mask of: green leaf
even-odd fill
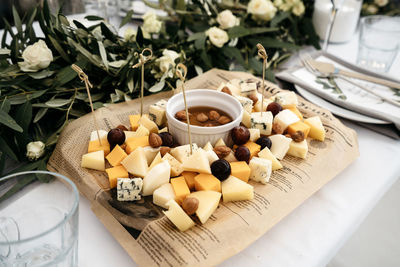
[[[24,103],[28,100],[31,100],[39,97],[43,95],[47,90],[40,90],[32,93],[17,95],[11,96],[7,99],[9,100],[11,105],[16,105]]]
[[[222,53],[227,57],[231,59],[236,59],[237,63],[238,63],[243,66],[247,65],[246,64],[239,49],[238,49],[234,47],[225,47],[221,48]]]
[[[259,34],[269,32],[279,31],[279,28],[270,28],[266,27],[252,28],[247,28],[243,26],[236,26],[234,27],[233,27],[228,30],[228,34],[231,39],[236,38],[242,37],[250,35]]]
[[[186,4],[185,0],[177,0],[176,9],[179,10],[186,10]]]
[[[211,69],[212,68],[212,64],[210,56],[207,54],[205,50],[202,50],[200,54],[200,57],[204,63],[207,69]]]
[[[29,126],[31,122],[32,116],[32,106],[30,102],[31,101],[28,101],[22,105],[19,106],[16,111],[15,118],[16,122],[23,128],[24,132],[27,132]]]
[[[77,73],[70,67],[72,66],[66,66],[58,72],[55,78],[55,83],[56,81],[57,86],[61,86],[69,82],[74,79],[77,75]],[[81,69],[85,69],[88,64],[88,61],[86,60],[81,60],[74,63],[74,64],[78,65]]]
[[[29,76],[35,79],[41,79],[49,77],[54,74],[54,71],[52,71],[45,69],[47,70],[39,71],[41,72],[32,73],[28,73]]]
[[[0,136],[0,150],[6,154],[10,158],[16,161],[18,161],[18,158],[14,152],[9,146],[5,140]]]
[[[126,15],[122,20],[119,26],[120,29],[122,27],[130,21],[132,20],[132,16],[134,13],[134,11],[133,10],[129,10]]]
[[[161,91],[164,88],[165,84],[165,79],[162,79],[162,80],[154,85],[150,88],[149,87],[148,91],[154,93]]]
[[[54,39],[51,35],[46,36],[48,37],[54,47],[63,59],[69,63],[71,62],[70,58],[69,57],[61,46],[57,41],[58,40]]]
[[[275,27],[284,20],[288,18],[290,16],[290,12],[280,12],[282,13],[278,13],[271,21],[271,27]]]
[[[11,105],[10,101],[6,98],[0,103],[0,109],[7,113],[9,113],[11,106]]]
[[[16,27],[19,34],[22,35],[23,30],[22,29],[22,25],[21,20],[16,9],[14,5],[13,4],[12,11],[13,14],[15,27]]]
[[[62,14],[58,14],[58,18],[62,24],[66,26],[70,26],[70,23],[68,19]]]
[[[68,37],[70,43],[84,56],[91,62],[95,65],[101,68],[102,62],[100,61],[95,57],[86,49],[79,44],[77,43],[73,40]]]
[[[37,123],[46,113],[48,110],[48,108],[40,108],[38,112],[36,114],[34,118],[33,123]]]
[[[61,107],[71,103],[72,99],[53,99],[51,100],[50,100],[45,103],[46,105],[46,106],[54,108]]]
[[[98,16],[90,15],[88,16],[87,16],[84,18],[90,21],[93,21],[104,20],[104,18]]]
[[[108,70],[108,66],[107,53],[104,46],[102,42],[98,41],[97,40],[98,45],[101,58],[105,68],[107,69],[105,70]]]
[[[207,36],[204,34],[203,36],[197,39],[196,39],[194,44],[195,48],[199,50],[203,50],[205,47],[205,43]]]
[[[282,41],[269,37],[262,37],[258,38],[249,38],[248,41],[252,46],[254,46],[258,43],[261,43],[266,49],[269,48],[283,48],[291,50],[295,50],[300,48],[300,47],[294,44],[287,42]]]
[[[205,36],[205,32],[199,32],[192,34],[188,37],[187,41],[190,42],[204,37]]]
[[[18,132],[23,132],[23,130],[10,115],[2,110],[0,110],[0,123]]]

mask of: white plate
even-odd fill
[[[302,96],[311,102],[319,106],[328,110],[334,114],[347,119],[351,120],[365,123],[378,124],[390,124],[390,122],[385,121],[374,118],[361,114],[342,108],[327,101],[317,96],[297,85],[295,85],[295,87]]]

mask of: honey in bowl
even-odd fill
[[[206,127],[211,127],[220,126],[228,123],[232,121],[232,117],[225,112],[219,109],[213,107],[201,106],[188,107],[189,116],[189,120],[191,125]],[[187,122],[187,119],[185,110],[181,110],[175,114],[175,118],[185,123]]]

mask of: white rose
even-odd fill
[[[221,29],[226,29],[231,28],[235,26],[239,25],[240,21],[236,16],[234,16],[230,10],[225,10],[220,13],[219,13],[217,17],[217,21],[219,24]]]
[[[378,7],[372,4],[370,5],[368,5],[367,9],[366,9],[369,14],[376,14],[378,11]]]
[[[271,20],[275,15],[277,10],[276,8],[270,0],[251,0],[248,5],[247,10],[248,13],[252,14],[254,19],[257,19],[267,21]]]
[[[305,11],[305,7],[302,1],[297,1],[299,2],[295,3],[292,9],[292,13],[297,16],[301,16]]]
[[[155,61],[159,68],[160,72],[156,74],[156,78],[160,78],[161,76],[167,72],[168,72],[167,76],[171,78],[172,78],[174,74],[173,70],[175,67],[175,60],[180,57],[180,54],[172,50],[165,49],[162,54],[164,55],[160,57]]]
[[[39,141],[34,141],[36,142],[32,142],[28,143],[26,148],[27,150],[26,156],[27,156],[29,160],[33,161],[38,159],[44,154],[45,150],[45,145],[43,142]]]
[[[388,4],[388,0],[374,0],[374,2],[377,6],[382,7],[387,5]]]
[[[215,46],[221,48],[229,39],[227,32],[214,26],[207,30],[205,33],[209,38],[211,43]]]
[[[35,72],[41,69],[47,68],[53,60],[53,56],[52,51],[48,48],[46,44],[43,40],[39,40],[39,41],[33,44],[28,46],[23,52],[22,56],[24,60],[23,62],[18,62],[20,69],[25,72]]]
[[[144,23],[143,24],[143,30],[147,33],[151,34],[152,33],[159,33],[161,29],[162,25],[162,22],[158,20],[156,15],[152,12],[150,11],[146,13],[143,16]]]
[[[295,5],[299,2],[301,1],[297,0],[282,0],[282,2],[279,7],[280,10],[284,11],[288,11],[294,7],[294,5]]]
[[[130,27],[126,29],[124,33],[124,37],[125,41],[130,41],[135,39],[135,36],[137,32],[135,31],[137,30],[131,27]]]

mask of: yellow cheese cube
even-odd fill
[[[288,107],[290,108],[286,108],[288,109],[294,113],[300,120],[303,120],[303,117],[301,113],[297,108],[298,107]]]
[[[129,119],[131,127],[132,132],[133,131],[137,131],[136,130],[139,126],[140,114],[135,114],[137,115],[129,115]]]
[[[104,139],[101,139],[101,144],[100,146],[100,142],[98,139],[93,141],[90,141],[89,144],[88,149],[88,153],[89,153],[102,150],[104,151],[104,154],[105,156],[109,154],[110,152],[110,146],[106,138],[102,138]]]
[[[186,196],[190,194],[190,191],[188,186],[183,176],[179,176],[181,177],[174,178],[170,180],[170,182],[174,191],[175,195],[175,201],[179,204],[181,205]]]
[[[195,172],[184,171],[183,173],[182,171],[182,176],[184,177],[187,184],[190,190],[193,191],[195,188],[195,182],[194,178],[199,174]]]
[[[240,161],[236,162],[230,162],[231,168],[231,175],[242,180],[243,181],[247,183],[249,179],[251,171],[251,170],[248,164],[244,161]]]
[[[149,140],[148,136],[142,136],[140,137],[131,137],[129,138],[125,141],[126,145],[126,152],[129,154],[135,150],[136,148],[141,147],[149,146]]]
[[[195,182],[195,189],[196,191],[209,190],[220,192],[221,192],[221,182],[214,176],[210,174],[199,174],[194,178]]]
[[[120,164],[123,159],[128,156],[122,148],[118,145],[116,145],[112,151],[106,157],[106,158],[110,164],[114,167]]]
[[[120,178],[129,178],[129,175],[126,169],[121,165],[118,166],[110,168],[107,168],[105,171],[107,172],[109,180],[110,186],[110,188],[115,188],[117,185],[117,179]]]
[[[305,139],[309,134],[310,130],[310,126],[305,123],[301,121],[299,121],[289,125],[287,129],[287,132],[290,134],[292,134],[296,132],[296,131],[300,131],[303,132]]]
[[[305,123],[310,126],[309,138],[310,137],[320,141],[324,141],[325,137],[325,130],[319,116],[315,116],[304,120],[304,124]]]
[[[261,146],[255,143],[256,142],[249,141],[243,145],[245,146],[249,149],[250,153],[250,158],[254,157],[252,156],[257,156],[258,152],[260,152]],[[239,146],[235,145],[234,146],[233,148],[235,149]]]

